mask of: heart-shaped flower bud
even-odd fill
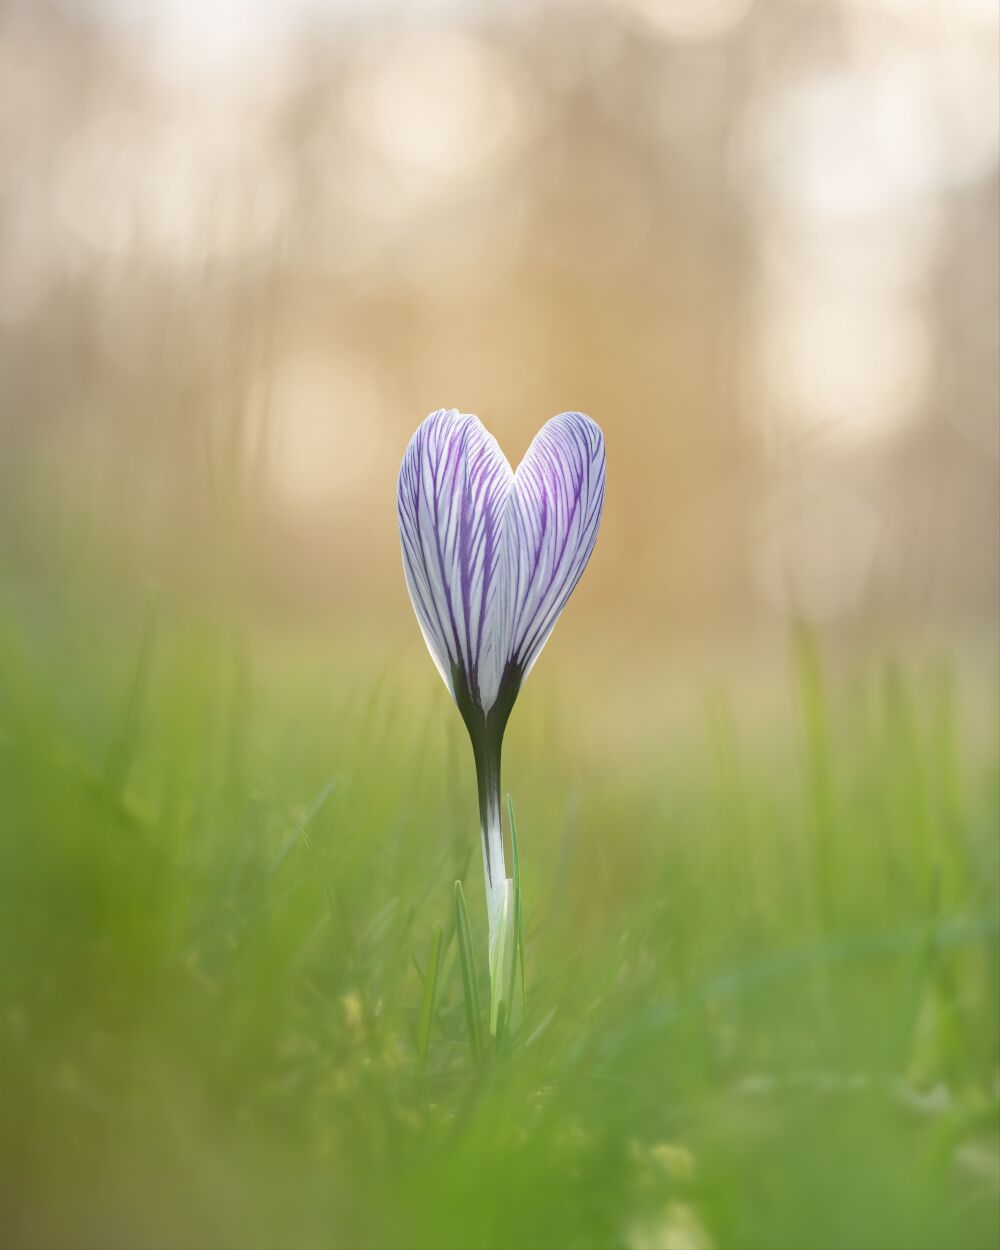
[[[568,412],[551,419],[537,435],[515,473],[477,417],[453,409],[434,412],[419,426],[405,452],[398,482],[398,511],[405,576],[418,621],[432,658],[456,701],[470,734],[476,762],[491,939],[504,914],[507,888],[499,805],[501,746],[506,723],[523,680],[533,666],[586,565],[595,544],[604,500],[605,470],[604,439],[598,426],[582,413]]]
[[[398,485],[398,511],[405,576],[414,608],[430,653],[454,697],[462,699],[457,685],[464,682],[471,702],[485,714],[494,706],[505,678],[521,680],[532,667],[588,561],[596,539],[604,497],[605,463],[603,436],[598,426],[582,413],[566,412],[550,420],[534,439],[516,473],[477,417],[453,409],[434,412],[419,426],[404,454]]]

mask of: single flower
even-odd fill
[[[506,873],[500,811],[500,769],[503,734],[520,687],[539,655],[587,563],[596,540],[603,505],[605,478],[604,439],[597,424],[580,412],[566,412],[550,420],[536,436],[516,472],[476,416],[443,409],[430,414],[417,429],[404,454],[398,482],[398,511],[405,578],[420,627],[431,655],[460,710],[471,738],[476,765],[490,938],[490,970],[493,977],[497,937],[509,921],[511,885]]]

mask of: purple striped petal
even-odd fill
[[[525,677],[533,666],[590,557],[595,543],[603,506],[605,478],[604,440],[599,426],[581,412],[566,412],[552,419],[539,431],[515,474],[506,512],[503,540],[501,610],[506,619],[508,657]]]
[[[450,690],[455,696],[454,667],[464,672],[473,701],[487,711],[495,701],[506,656],[506,630],[496,608],[504,511],[512,484],[512,470],[496,442],[475,416],[451,409],[431,413],[416,431],[404,455],[398,483],[398,511],[405,576],[413,605],[429,651]]]
[[[590,557],[596,538],[603,504],[605,472],[604,439],[598,426],[582,413],[570,412],[553,418],[538,433],[515,475],[495,440],[475,416],[452,409],[435,411],[419,426],[404,455],[398,486],[398,509],[404,569],[411,598],[429,651],[447,685],[464,710],[466,699],[486,713],[497,703],[504,724],[521,681],[535,662]],[[503,701],[496,703],[506,673],[512,681]],[[456,669],[465,680],[456,683]]]

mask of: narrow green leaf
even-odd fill
[[[504,1000],[504,969],[506,965],[508,940],[512,928],[513,908],[511,881],[505,879],[502,914],[491,938],[489,955],[490,963],[491,998],[490,1015],[490,1031],[495,1037],[497,1033],[500,1007]]]
[[[529,1036],[524,1043],[525,1048],[532,1046],[543,1034],[548,1028],[558,1011],[558,1005],[552,1007],[542,1020]]]
[[[506,1040],[506,1031],[509,1019],[506,1002],[502,1000],[498,1004],[495,1030],[494,1047],[494,1055],[499,1056]]]
[[[462,975],[467,1026],[470,1046],[474,1060],[478,1060],[482,1046],[478,989],[473,946],[467,910],[461,881],[457,880],[455,884],[456,930]]]
[[[293,849],[300,841],[309,848],[308,827],[317,816],[336,787],[338,779],[334,774],[326,782],[304,816],[291,830],[285,839],[269,869],[268,874],[271,879],[275,877]]]
[[[521,984],[521,999],[522,1013],[525,1007],[524,938],[522,897],[521,892],[517,833],[512,798],[508,792],[507,800],[509,825],[511,840],[514,880],[514,892],[515,914],[514,920],[515,934],[515,945],[512,957],[511,972],[510,1001],[513,1002],[515,965],[519,965]]]
[[[430,1035],[434,1014],[443,935],[441,925],[434,927],[432,938],[431,949],[424,981],[424,991],[418,1030],[418,1052],[421,1064],[425,1061],[429,1045]]]
[[[157,623],[159,596],[159,586],[152,582],[147,589],[142,627],[137,655],[127,696],[116,736],[111,748],[106,768],[106,792],[113,798],[120,796],[126,788],[134,757],[147,690]]]
[[[833,926],[835,891],[835,838],[837,817],[834,796],[832,756],[826,686],[819,644],[814,632],[803,620],[796,627],[795,646],[800,695],[805,732],[809,789],[815,823],[817,884],[820,907],[825,929],[829,932]]]

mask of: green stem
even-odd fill
[[[506,872],[500,804],[502,742],[508,719],[521,684],[521,670],[511,662],[504,673],[497,697],[488,711],[484,711],[466,676],[457,666],[453,666],[452,675],[456,701],[470,735],[476,767],[489,931],[490,976],[492,985],[502,984],[503,964],[511,943],[504,941],[514,912],[507,899],[511,891]]]

